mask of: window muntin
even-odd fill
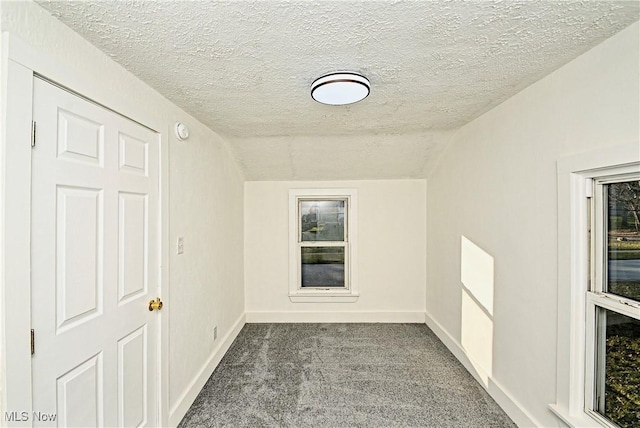
[[[585,404],[587,413],[592,413],[605,426],[628,428],[638,426],[640,419],[640,295],[640,222],[636,221],[639,215],[640,183],[636,174],[594,180],[592,253],[593,259],[592,277],[587,294],[588,306],[587,319],[592,321],[588,322],[587,339],[588,358],[586,378]]]

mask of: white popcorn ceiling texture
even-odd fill
[[[56,17],[179,106],[228,139],[247,180],[411,178],[424,177],[453,130],[484,113],[532,83],[639,19],[639,1],[299,1],[102,1],[38,2]],[[344,70],[361,72],[371,80],[371,95],[362,102],[348,106],[327,106],[314,102],[310,96],[310,84],[325,73]]]

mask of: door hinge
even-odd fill
[[[30,332],[30,339],[31,355],[34,355],[35,351],[35,333],[34,329],[31,329]]]
[[[31,146],[32,148],[36,146],[36,125],[37,127],[36,121],[32,121],[32,129],[31,142]]]

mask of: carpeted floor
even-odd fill
[[[513,423],[439,340],[424,324],[247,324],[243,329],[181,422],[180,427],[431,427],[516,427]]]

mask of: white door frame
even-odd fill
[[[171,118],[161,117],[145,104],[146,100],[129,97],[125,99],[100,85],[100,76],[84,76],[67,66],[51,59],[46,53],[38,51],[14,35],[2,32],[0,93],[2,98],[0,125],[0,240],[0,425],[17,426],[31,426],[31,422],[4,422],[4,411],[28,412],[31,416],[32,408],[30,337],[31,322],[30,245],[31,211],[31,149],[30,140],[33,103],[32,93],[34,73],[112,109],[158,132],[160,143],[159,195],[160,223],[160,294],[165,303],[170,304],[168,281],[169,241],[168,143],[171,127]],[[168,425],[169,407],[168,386],[169,374],[168,311],[161,311],[160,316],[160,333],[158,351],[159,422],[162,427]]]

